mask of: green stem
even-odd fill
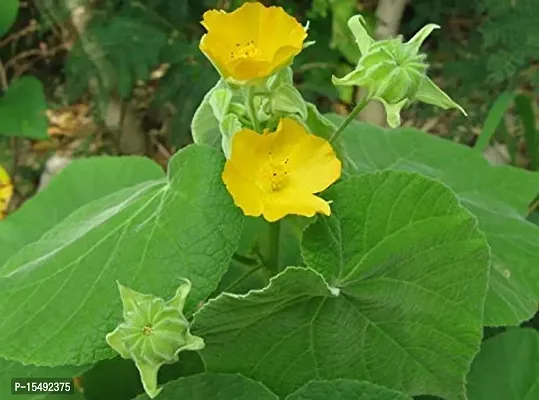
[[[274,268],[275,271],[279,272],[280,243],[281,227],[281,221],[277,221],[270,224],[269,243],[269,256],[268,263],[270,268]]]
[[[370,96],[364,95],[360,100],[351,112],[337,129],[332,135],[328,141],[333,144],[338,138],[344,130],[367,104],[370,100]]]
[[[247,86],[245,99],[246,101],[247,110],[255,131],[260,133],[260,126],[254,104],[254,99],[256,95],[256,90],[255,86]]]

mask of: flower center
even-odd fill
[[[148,336],[150,336],[152,333],[152,327],[150,326],[144,326],[142,330],[143,335]]]
[[[287,169],[288,159],[281,163],[276,163],[270,153],[270,161],[268,165],[269,181],[269,188],[271,192],[277,192],[285,188],[289,180],[288,173]]]
[[[259,49],[258,49],[254,40],[252,40],[246,43],[236,43],[236,47],[235,50],[230,52],[230,57],[232,60],[239,59],[251,58],[255,56],[255,55],[259,53]]]

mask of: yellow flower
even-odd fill
[[[223,11],[211,10],[204,13],[202,24],[208,32],[202,38],[199,46],[225,79],[231,78],[237,82],[241,82],[269,76],[291,62],[292,58],[302,50],[303,42],[307,35],[302,25],[298,23],[296,19],[289,15],[280,7],[266,7],[259,3],[246,3],[231,13],[227,13]]]
[[[0,166],[0,220],[4,217],[8,207],[11,198],[13,194],[13,188],[10,177],[5,169]]]
[[[236,133],[232,141],[232,153],[224,168],[222,178],[236,205],[242,209],[245,215],[252,216],[263,215],[266,220],[272,222],[280,219],[289,214],[312,216],[319,212],[330,216],[329,203],[313,194],[323,191],[341,176],[341,163],[335,154],[330,144],[324,139],[308,133],[301,124],[290,118],[285,118],[280,121],[277,131],[261,134],[249,129],[244,129]]]

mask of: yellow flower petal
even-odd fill
[[[279,150],[274,151],[275,159],[279,162],[286,162],[289,170],[288,176],[291,181],[293,186],[310,193],[315,193],[323,191],[339,178],[341,174],[342,165],[330,144],[325,139],[307,133],[302,125],[292,119],[283,119],[280,123],[275,138],[274,147]],[[316,179],[311,178],[316,175]]]
[[[321,213],[327,216],[331,214],[329,203],[317,196],[299,191],[287,190],[268,197],[264,206],[263,215],[267,221],[272,222],[279,220],[289,214],[301,215],[303,216],[312,217],[317,213]]]
[[[280,7],[266,7],[259,3],[247,3],[230,13],[213,10],[208,11],[204,14],[202,24],[208,32],[201,40],[199,47],[213,63],[224,78],[231,78],[240,82],[269,76],[284,66],[290,63],[292,58],[302,50],[304,41],[307,35],[303,27]]]
[[[0,220],[5,216],[10,201],[13,194],[13,186],[10,179],[9,175],[5,169],[0,166]]]
[[[308,133],[302,125],[292,119],[284,118],[280,122],[276,131],[259,134],[247,128],[239,132],[233,137],[231,157],[226,162],[222,178],[236,205],[240,207],[246,215],[255,216],[263,215],[268,221],[275,221],[289,214],[312,216],[318,212],[330,215],[329,203],[313,194],[324,190],[341,176],[341,163],[337,158],[330,144],[324,139]]]

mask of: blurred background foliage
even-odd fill
[[[48,128],[44,140],[2,136],[0,124],[0,162],[12,175],[16,184],[14,207],[36,192],[52,154],[67,161],[72,157],[102,154],[145,154],[163,165],[176,150],[190,142],[190,121],[205,92],[217,81],[217,74],[197,47],[204,30],[200,24],[204,11],[210,8],[235,9],[245,0],[37,0],[21,2],[16,23],[0,40],[0,52],[4,91],[20,77],[32,75],[42,81],[47,101]],[[504,162],[537,170],[538,154],[535,104],[539,91],[539,0],[411,0],[406,3],[398,31],[407,39],[425,24],[433,22],[443,26],[429,38],[424,47],[429,56],[430,76],[471,114],[467,119],[454,112],[447,112],[419,104],[407,110],[403,117],[403,123],[472,146],[479,137],[506,158]],[[297,56],[294,66],[296,84],[306,99],[317,104],[323,112],[347,113],[357,96],[351,88],[336,89],[331,83],[331,74],[341,76],[350,71],[360,54],[346,26],[348,17],[362,12],[374,32],[377,23],[376,12],[379,0],[266,0],[264,4],[281,6],[305,25],[309,21],[309,39],[317,42]]]

